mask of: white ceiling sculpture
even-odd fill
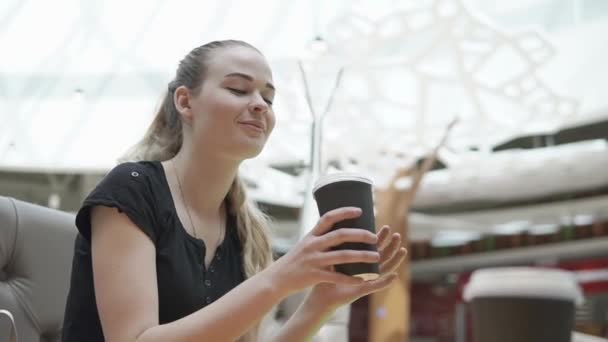
[[[472,146],[485,150],[513,136],[529,133],[550,132],[577,115],[578,104],[575,99],[559,95],[537,75],[537,70],[554,56],[556,50],[536,31],[512,33],[497,28],[471,11],[460,1],[436,1],[409,3],[407,9],[391,11],[374,19],[366,15],[364,7],[358,12],[346,13],[330,25],[328,38],[329,54],[317,61],[322,73],[334,62],[334,75],[337,70],[336,63],[342,63],[346,68],[333,109],[324,122],[325,130],[323,148],[326,159],[337,159],[347,163],[354,160],[361,164],[375,164],[381,151],[391,151],[402,154],[409,161],[432,148],[452,118],[457,116],[461,119],[450,138],[450,148],[466,152]]]
[[[475,187],[476,194],[467,189],[457,192],[433,187],[437,192],[422,190],[430,203],[452,202],[454,194],[461,201],[482,199],[491,186],[484,182],[475,163],[470,158],[496,160],[486,152],[496,144],[518,135],[553,132],[568,122],[576,121],[579,107],[577,99],[561,95],[538,76],[538,71],[556,55],[556,49],[536,30],[517,31],[500,29],[459,1],[434,1],[406,2],[404,7],[371,13],[363,2],[329,24],[325,53],[305,60],[313,101],[313,109],[323,126],[323,139],[319,153],[324,171],[331,161],[338,161],[342,168],[361,171],[373,176],[377,186],[384,186],[396,167],[410,165],[420,156],[429,152],[454,116],[459,116],[460,122],[451,136],[448,153],[442,152],[443,161],[458,166],[458,176],[469,173],[464,179],[449,178],[464,187]],[[311,118],[300,111],[292,111],[299,114],[298,131],[293,129],[276,141],[310,142]],[[506,199],[561,190],[546,182],[540,182],[543,186],[528,187],[518,194],[507,190],[519,188],[504,178],[505,191],[494,195]],[[331,96],[332,85],[341,67],[345,69],[332,109],[322,120],[318,117]],[[290,88],[298,89],[298,81],[292,70]],[[572,181],[565,183],[571,188],[590,185]],[[300,158],[306,162],[311,151],[303,148]],[[487,169],[490,174],[501,173],[507,169]],[[482,153],[469,153],[469,147],[478,147]],[[520,162],[529,161],[522,155],[521,159],[513,158]],[[305,132],[306,138],[297,137],[299,132]],[[574,178],[558,173],[557,185],[560,177]],[[442,174],[451,175],[452,168]],[[296,62],[291,62],[291,69],[295,69]],[[299,89],[299,99],[305,90]],[[521,184],[537,183],[533,180]],[[290,69],[288,61],[284,68]]]

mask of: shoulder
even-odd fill
[[[115,208],[124,213],[136,224],[155,239],[156,218],[158,200],[153,189],[159,181],[158,167],[162,167],[159,162],[144,162],[130,162],[122,163],[113,168],[97,185],[84,201],[76,217],[76,225],[85,238],[90,239],[90,212],[93,207],[100,205]]]
[[[159,183],[160,177],[159,168],[161,168],[160,162],[153,162],[144,161],[140,162],[127,162],[119,164],[109,171],[106,175],[97,185],[90,194],[89,197],[93,196],[113,193],[113,194],[125,192],[135,192],[144,196],[152,196],[152,190]]]
[[[139,162],[128,162],[122,163],[114,167],[104,178],[102,182],[132,182],[130,181],[145,182],[157,177],[159,167],[161,167],[159,162],[147,161],[141,161]]]

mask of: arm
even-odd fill
[[[161,325],[158,321],[158,302],[154,244],[127,216],[111,208],[99,206],[92,210],[92,252],[95,293],[102,328],[107,342],[204,341],[233,341],[243,335],[257,323],[272,307],[289,294],[318,283],[359,284],[360,280],[328,270],[328,266],[340,263],[365,262],[378,262],[379,253],[364,251],[331,251],[332,247],[346,242],[377,243],[376,236],[360,229],[342,229],[338,231],[328,232],[335,223],[347,219],[352,219],[360,216],[360,210],[345,208],[334,210],[323,216],[315,228],[291,251],[265,270],[250,278],[210,305],[176,321]]]
[[[310,341],[324,323],[328,321],[334,314],[335,310],[364,296],[388,288],[396,278],[395,272],[405,257],[406,253],[405,249],[401,248],[401,238],[399,234],[392,234],[389,226],[385,226],[377,233],[378,239],[377,247],[381,256],[379,263],[380,278],[375,280],[365,282],[358,285],[351,285],[343,286],[325,283],[315,285],[304,301],[277,334],[271,341],[276,342],[288,341],[292,342]]]
[[[272,337],[271,341],[276,342],[291,341],[295,342],[306,341],[310,341],[325,322],[330,319],[335,310],[315,304],[311,302],[311,296],[309,295],[305,301],[300,305],[296,311],[285,324],[276,335]]]
[[[331,319],[337,309],[342,306],[353,302],[362,297],[387,288],[397,279],[394,273],[404,259],[406,253],[405,249],[401,249],[401,240],[399,235],[390,236],[390,229],[383,227],[384,241],[390,240],[380,252],[381,256],[380,269],[381,277],[375,280],[367,281],[357,285],[340,286],[332,284],[319,284],[314,287],[303,302],[280,330],[270,341],[275,342],[300,342],[311,341],[313,337],[327,321]]]
[[[114,209],[105,207],[97,207],[93,210],[92,221],[92,248],[95,290],[99,314],[106,340],[110,342],[197,341],[233,341],[253,327],[262,316],[284,297],[263,274],[259,274],[244,282],[209,306],[181,319],[167,324],[159,325],[155,259],[155,247],[151,240],[124,215]]]

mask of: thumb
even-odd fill
[[[397,278],[397,273],[390,273],[390,274],[382,277],[376,280],[370,281],[365,283],[361,285],[361,296],[365,296],[385,289],[392,285]]]

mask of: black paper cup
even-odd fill
[[[372,181],[368,178],[356,173],[335,173],[321,177],[316,183],[313,190],[313,195],[317,203],[318,211],[321,216],[332,210],[343,207],[359,207],[362,211],[361,216],[355,219],[351,219],[338,222],[332,228],[332,230],[343,228],[355,228],[364,229],[376,234],[372,187]],[[378,263],[351,263],[335,265],[335,270],[344,274],[359,277],[365,280],[373,280],[379,278],[379,267]],[[361,243],[345,243],[333,248],[336,250],[358,250],[377,251],[376,245]]]
[[[492,268],[475,271],[465,289],[464,298],[471,307],[474,342],[570,342],[574,326],[575,306],[582,303],[583,299],[581,290],[571,273],[559,270],[525,267],[516,267],[512,268]]]

